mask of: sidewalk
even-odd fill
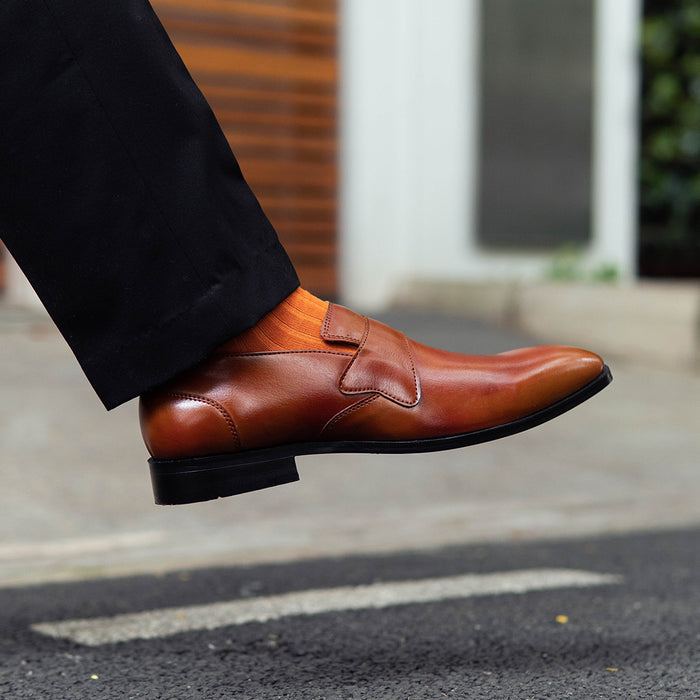
[[[677,527],[700,524],[700,375],[613,362],[614,384],[586,404],[542,427],[501,441],[450,452],[408,456],[336,455],[299,458],[300,483],[214,502],[177,507],[153,506],[144,448],[137,428],[136,401],[107,414],[92,391],[62,339],[42,315],[0,307],[0,585],[164,570],[214,564],[239,564],[359,552],[394,551],[480,541],[521,540]],[[468,353],[496,352],[531,343],[531,339],[475,322],[397,311],[381,317],[420,341]]]

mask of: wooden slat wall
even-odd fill
[[[337,0],[153,0],[153,5],[189,69],[214,110],[247,179],[278,232],[299,273],[303,285],[326,298],[336,296],[337,136],[336,132],[337,84]]]

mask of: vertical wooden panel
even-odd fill
[[[337,135],[336,130],[337,87],[337,0],[154,0],[153,5],[193,76],[211,104],[248,181],[277,230],[298,271],[303,285],[324,297],[334,297],[336,290]]]

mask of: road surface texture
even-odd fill
[[[0,655],[0,696],[11,698],[175,698],[298,699],[549,698],[674,698],[700,698],[700,598],[698,553],[699,530],[633,535],[554,542],[458,546],[428,552],[313,560],[294,563],[175,572],[167,575],[46,585],[0,591]],[[348,608],[358,599],[353,587],[367,585],[386,594],[408,584],[459,580],[464,591],[452,590],[444,600],[436,592],[422,603],[396,603],[375,594],[372,604],[349,610],[324,611],[273,617],[281,601],[304,600],[306,590],[319,595],[340,589]],[[238,623],[207,616],[204,611],[226,610],[222,603],[265,612],[274,619]],[[172,624],[208,625],[215,628],[177,632],[143,612],[156,610]],[[123,615],[129,614],[130,641],[111,643],[103,637],[124,624]],[[587,572],[589,583],[556,585],[557,572]],[[485,578],[495,592],[471,593],[463,575]],[[49,633],[66,634],[65,619],[82,623],[83,643]],[[523,572],[529,572],[530,592],[508,593],[508,581],[523,581]]]

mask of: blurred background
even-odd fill
[[[256,0],[154,0],[154,6],[193,75],[213,107],[246,175],[298,268],[303,284],[322,296],[374,311],[399,304],[478,316],[570,343],[593,339],[601,350],[690,365],[697,364],[697,284],[700,266],[700,0],[382,0]],[[7,260],[2,282],[9,303],[32,304],[32,294]],[[582,338],[568,311],[580,307],[588,326]],[[547,282],[561,282],[554,300]],[[663,322],[666,337],[648,331]]]
[[[211,105],[248,179],[296,265],[304,286],[323,296],[387,318],[418,339],[469,352],[495,352],[526,342],[549,341],[590,347],[610,359],[617,379],[610,390],[553,428],[493,447],[439,456],[404,458],[380,469],[366,458],[336,458],[357,476],[351,484],[327,466],[333,460],[307,461],[305,488],[252,495],[225,507],[203,504],[169,512],[153,508],[144,472],[144,455],[131,406],[104,415],[60,338],[32,311],[39,304],[9,257],[3,257],[0,315],[0,457],[3,463],[0,529],[12,544],[0,552],[10,578],[25,576],[28,558],[40,556],[26,542],[89,534],[93,539],[67,545],[62,557],[100,555],[90,566],[104,566],[103,548],[132,551],[144,567],[155,551],[175,554],[191,540],[202,557],[215,550],[235,559],[384,547],[415,546],[482,538],[537,536],[699,522],[700,324],[700,0],[179,0],[153,0],[153,5]],[[113,501],[104,503],[105,482]]]

